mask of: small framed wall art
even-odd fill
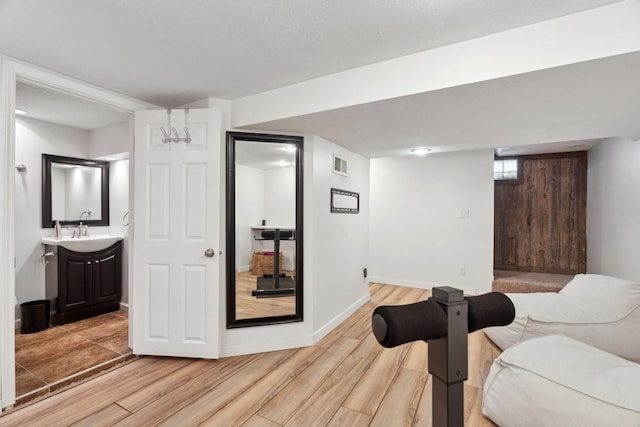
[[[331,213],[350,213],[355,214],[359,213],[359,193],[343,190],[331,188]]]

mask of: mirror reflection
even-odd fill
[[[229,327],[259,324],[265,322],[301,320],[301,298],[296,298],[300,294],[299,257],[298,204],[301,199],[298,186],[299,168],[298,158],[301,145],[295,136],[293,142],[274,140],[272,135],[264,141],[237,137],[233,142],[232,150],[233,164],[233,234],[233,257],[233,278],[229,280],[229,293],[233,292],[233,304],[228,306],[233,312],[228,321]]]
[[[109,225],[108,210],[108,162],[96,161],[43,154],[43,187],[42,214],[43,228],[52,227],[57,219],[63,224],[77,224],[81,222],[91,225]]]
[[[95,167],[68,164],[53,162],[51,170],[52,200],[52,218],[62,220],[76,219],[80,220],[101,219],[101,170]]]

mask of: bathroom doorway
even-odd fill
[[[0,283],[0,293],[11,298],[3,298],[2,312],[13,315],[4,315],[0,321],[2,332],[0,342],[3,362],[0,373],[1,392],[0,399],[3,408],[14,404],[19,396],[16,391],[19,374],[15,356],[19,353],[22,361],[38,362],[46,359],[44,341],[34,344],[44,338],[57,343],[57,347],[78,350],[83,345],[94,348],[85,353],[99,356],[92,359],[105,369],[111,359],[103,357],[110,351],[120,362],[130,355],[128,333],[128,245],[129,167],[128,154],[132,145],[131,119],[133,111],[145,109],[144,105],[54,74],[3,58],[4,72],[2,76],[3,91],[0,95],[3,105],[9,107],[4,111],[5,147],[2,156],[3,169],[9,178],[0,213],[1,228],[8,233],[1,236],[6,243],[3,247],[1,266],[15,265],[14,271],[7,267]],[[104,315],[65,325],[64,333],[56,326],[31,334],[21,335],[18,320],[21,316],[20,303],[49,297],[45,281],[47,265],[56,261],[55,256],[48,255],[40,239],[53,233],[52,229],[43,228],[41,219],[42,165],[42,153],[109,161],[111,166],[111,188],[110,223],[108,227],[97,227],[89,232],[115,234],[123,237],[122,270],[123,284],[120,310]],[[94,367],[85,365],[91,356],[80,356],[81,352],[66,351],[77,358],[84,357],[80,376],[90,373]],[[57,366],[70,364],[56,355]],[[54,383],[63,384],[65,380],[54,374]],[[26,111],[27,115],[20,115],[17,109]],[[20,386],[20,395],[26,389]],[[56,305],[52,300],[52,313]],[[11,92],[15,87],[15,99]],[[105,141],[113,140],[113,145]],[[32,365],[30,370],[38,370]]]
[[[16,326],[25,321],[18,304],[47,299],[51,304],[51,320],[55,324],[58,297],[57,280],[58,246],[42,245],[42,237],[55,237],[55,231],[44,223],[42,206],[44,201],[42,154],[92,161],[98,160],[109,162],[107,205],[109,209],[109,226],[89,227],[90,236],[111,235],[123,237],[122,246],[126,254],[128,246],[129,130],[130,113],[125,113],[72,95],[24,81],[18,80],[16,86],[15,157],[17,168],[14,193],[15,219],[14,236],[16,260],[15,295],[18,303],[16,311]],[[56,389],[73,380],[127,359],[131,354],[128,344],[128,297],[127,256],[121,258],[123,290],[120,310],[31,333],[23,334],[16,328],[15,346],[16,368],[16,399],[21,402]],[[91,208],[96,202],[95,189],[83,183],[78,168],[61,169],[62,164],[50,173],[63,177],[51,193],[53,205],[57,206],[56,219],[63,221],[100,219],[101,209]],[[74,226],[62,228],[62,236],[72,236]]]

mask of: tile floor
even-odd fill
[[[40,396],[106,369],[133,357],[128,346],[128,312],[117,311],[59,326],[53,326],[43,331],[29,334],[20,334],[18,329],[15,338],[16,384],[16,394],[18,403]]]

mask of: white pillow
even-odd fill
[[[483,403],[483,413],[502,427],[517,426],[632,426],[640,426],[640,365],[634,363],[562,335],[551,335],[545,337],[533,339],[515,345],[504,352],[494,361],[484,386]]]
[[[640,330],[640,284],[607,276],[586,274],[577,275],[560,293],[535,293],[507,294],[514,304],[517,315],[511,324],[503,327],[486,328],[484,333],[503,350],[521,341],[551,334],[563,334],[601,349],[636,362],[640,362],[640,339],[635,338]]]
[[[590,274],[578,274],[557,294],[571,299],[573,303],[580,306],[585,310],[601,315],[606,312],[607,317],[607,321],[614,321],[622,318],[640,306],[640,284],[627,280],[604,275]]]

